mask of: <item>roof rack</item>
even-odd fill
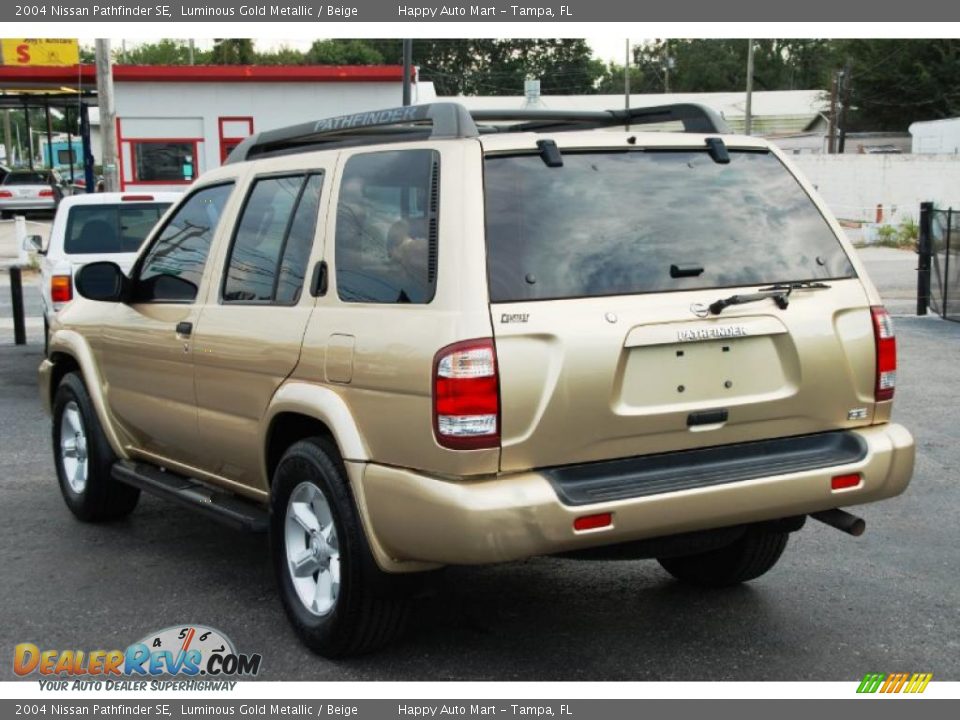
[[[665,123],[670,122],[681,122],[685,132],[729,134],[730,130],[720,115],[710,108],[699,104],[688,103],[617,110],[594,111],[530,110],[475,110],[470,113],[474,121],[481,123],[481,132],[550,132]],[[494,124],[498,122],[511,124]]]
[[[724,121],[714,110],[698,104],[679,104],[618,110],[593,111],[529,110],[468,110],[460,103],[442,102],[359,113],[334,117],[254,134],[243,141],[231,152],[225,165],[263,157],[296,153],[312,150],[424,139],[472,138],[483,134],[513,132],[551,132],[664,123],[677,121],[683,124],[684,132],[725,134],[730,132]]]

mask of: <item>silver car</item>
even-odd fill
[[[18,212],[37,211],[55,211],[64,194],[64,182],[58,170],[12,170],[0,182],[0,217],[7,218]]]

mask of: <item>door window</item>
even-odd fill
[[[300,296],[307,263],[314,236],[322,184],[322,174],[315,174],[261,178],[254,183],[240,218],[228,259],[222,297],[224,303],[270,303],[295,304]]]
[[[232,182],[204,188],[192,194],[176,211],[168,221],[141,263],[135,290],[135,302],[172,302],[189,303],[195,301],[213,237],[233,187]]]

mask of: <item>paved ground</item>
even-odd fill
[[[960,325],[933,318],[898,318],[900,357],[896,418],[916,432],[919,454],[914,483],[903,497],[859,510],[868,522],[867,534],[857,540],[814,522],[794,537],[782,561],[769,575],[747,586],[706,594],[679,587],[653,562],[583,562],[545,558],[493,567],[448,570],[437,596],[422,601],[408,640],[378,655],[334,664],[315,657],[298,645],[284,618],[274,588],[264,541],[210,524],[148,496],[129,520],[105,526],[82,525],[70,517],[57,492],[49,447],[49,424],[38,406],[34,370],[40,359],[39,347],[0,347],[0,558],[0,679],[11,678],[10,652],[17,642],[32,641],[48,648],[119,648],[155,629],[190,621],[223,629],[243,651],[264,654],[264,679],[359,680],[854,680],[867,672],[928,671],[940,679],[960,680],[960,568],[957,551],[960,522],[957,361],[960,356]]]

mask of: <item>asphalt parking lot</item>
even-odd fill
[[[793,537],[781,563],[766,576],[746,586],[706,594],[677,585],[653,562],[589,562],[544,558],[486,568],[457,568],[446,571],[436,596],[422,600],[406,640],[374,656],[333,663],[314,656],[299,645],[283,615],[273,584],[264,537],[239,534],[146,495],[130,519],[98,527],[75,522],[59,496],[50,454],[49,423],[37,400],[35,373],[41,346],[14,347],[0,334],[0,634],[0,680],[12,679],[12,647],[27,640],[46,648],[121,648],[154,630],[187,622],[219,627],[242,652],[262,653],[264,680],[856,680],[868,672],[932,672],[937,680],[960,680],[960,554],[960,511],[958,435],[960,324],[903,315],[897,318],[900,359],[895,419],[910,428],[917,438],[918,459],[913,483],[903,497],[857,510],[867,521],[867,534],[855,539],[813,521]],[[863,253],[892,310],[909,313],[913,255],[877,250]],[[6,332],[10,317],[0,305],[0,322]]]

